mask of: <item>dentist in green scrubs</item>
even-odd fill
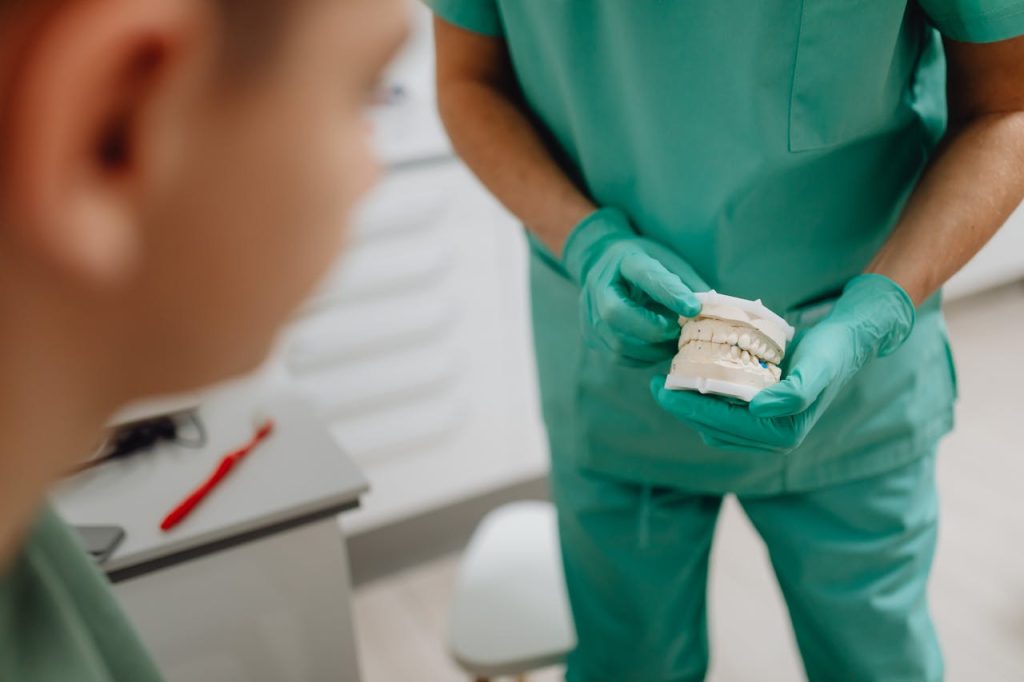
[[[1024,0],[767,0],[428,0],[436,14],[439,104],[457,152],[497,197],[525,224],[530,236],[535,339],[565,568],[580,645],[569,660],[569,680],[665,682],[702,679],[707,671],[706,583],[712,538],[723,495],[734,494],[765,542],[786,601],[809,679],[815,680],[940,680],[944,669],[925,594],[937,534],[936,444],[952,428],[956,381],[940,306],[940,287],[982,247],[1024,197],[1024,38]],[[679,333],[677,318],[700,310],[693,293],[708,289],[763,301],[798,328],[783,381],[746,404],[661,388]]]

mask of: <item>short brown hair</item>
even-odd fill
[[[275,42],[292,4],[292,0],[214,0],[222,22],[224,46],[223,54],[227,67],[234,72],[250,68],[266,59],[271,52]]]
[[[227,67],[236,72],[244,68],[251,67],[263,60],[271,53],[274,42],[293,4],[293,0],[211,0],[216,9],[221,23],[223,46],[223,56]],[[0,18],[26,10],[45,11],[47,7],[63,0],[0,0]]]

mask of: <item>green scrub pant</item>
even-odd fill
[[[739,502],[765,542],[786,602],[809,680],[926,681],[942,679],[943,663],[926,601],[926,586],[936,544],[938,513],[934,453],[882,475],[806,492],[760,497],[739,497]],[[627,483],[554,463],[551,483],[558,510],[564,565],[579,643],[569,659],[567,678],[570,682],[673,682],[704,679],[708,664],[706,595],[709,555],[722,497]]]

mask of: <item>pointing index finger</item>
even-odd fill
[[[653,300],[679,315],[686,317],[695,317],[701,311],[701,305],[694,293],[679,277],[668,270],[657,260],[647,255],[635,254],[625,258],[621,265],[621,273],[624,278],[648,295]]]

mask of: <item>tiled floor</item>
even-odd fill
[[[1024,345],[1024,285],[1018,284],[950,305],[947,311],[954,349],[959,364],[961,393],[957,430],[943,445],[940,463],[943,523],[932,588],[934,613],[944,645],[948,680],[1024,681],[1024,451],[1017,432],[1024,420]],[[722,518],[715,544],[710,592],[713,660],[710,678],[713,682],[783,682],[802,678],[786,616],[760,542],[732,503]],[[365,682],[465,681],[445,654],[444,619],[458,559],[453,556],[362,587],[356,597],[356,612]],[[561,677],[557,669],[530,676],[535,682],[553,682]]]

